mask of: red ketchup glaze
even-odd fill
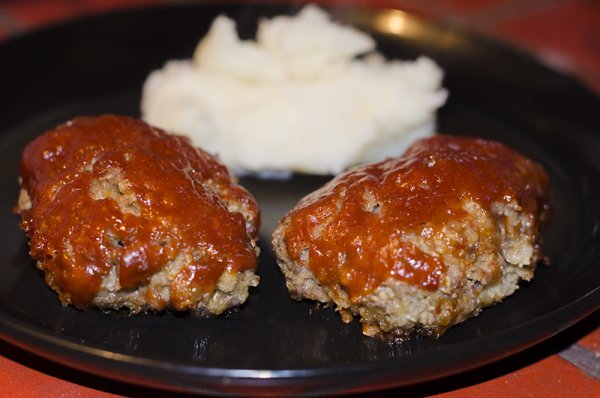
[[[347,291],[351,300],[355,301],[372,292],[388,278],[394,278],[428,290],[436,290],[447,268],[440,256],[429,255],[401,238],[407,234],[427,237],[439,233],[447,222],[459,219],[466,214],[462,206],[465,200],[475,201],[488,211],[494,202],[508,202],[515,199],[526,213],[539,215],[548,209],[548,178],[541,166],[499,143],[469,138],[438,135],[414,143],[402,157],[355,168],[337,177],[320,189],[302,199],[296,208],[288,214],[290,220],[284,236],[287,251],[293,261],[299,261],[308,252],[308,266],[322,284],[330,286],[341,284]]]
[[[30,238],[30,253],[49,273],[47,277],[50,284],[59,288],[61,300],[81,308],[88,307],[99,290],[102,279],[116,265],[121,288],[133,288],[147,282],[150,277],[183,252],[193,253],[191,264],[180,271],[171,290],[171,305],[176,309],[187,309],[193,294],[213,291],[217,281],[224,271],[241,271],[257,268],[257,259],[250,238],[256,238],[258,226],[258,207],[251,195],[242,188],[232,183],[228,171],[210,155],[191,146],[187,139],[170,135],[141,121],[126,117],[106,115],[98,117],[82,117],[66,123],[38,137],[25,148],[20,165],[22,188],[26,189],[31,199],[31,210],[21,210],[21,227]],[[112,197],[92,198],[91,186],[111,175],[116,175],[126,182],[117,188],[134,196],[133,210],[122,209]],[[255,216],[247,231],[243,214],[229,212],[224,199],[238,202]],[[155,303],[160,308],[167,303]],[[147,297],[150,302],[157,297]]]

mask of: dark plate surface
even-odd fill
[[[402,344],[391,345],[362,336],[358,321],[345,326],[331,309],[317,309],[311,304],[290,301],[270,247],[270,236],[278,219],[302,196],[324,183],[326,178],[299,176],[285,183],[245,179],[241,182],[257,197],[263,212],[260,267],[261,283],[242,308],[214,320],[173,314],[127,316],[123,313],[84,312],[62,307],[28,256],[25,235],[18,229],[18,217],[10,213],[17,199],[18,158],[25,144],[45,130],[76,115],[110,113],[139,116],[140,89],[147,74],[169,59],[190,57],[197,42],[217,14],[225,12],[237,20],[245,37],[253,34],[258,17],[296,11],[290,7],[260,5],[184,5],[126,11],[88,18],[25,35],[0,45],[0,220],[0,337],[38,354],[97,374],[149,386],[208,393],[314,392],[355,391],[404,385],[464,371],[516,353],[563,330],[600,306],[600,118],[600,100],[574,81],[542,67],[524,55],[448,27],[435,25],[407,14],[383,10],[331,9],[336,18],[374,34],[381,51],[390,58],[413,58],[424,53],[434,58],[446,71],[445,85],[450,91],[450,100],[440,113],[439,126],[443,133],[477,136],[502,141],[543,164],[552,178],[554,215],[544,241],[545,251],[552,261],[551,267],[539,267],[534,282],[522,286],[518,293],[445,334],[438,341],[418,336]],[[389,18],[405,18],[403,31],[389,31]]]

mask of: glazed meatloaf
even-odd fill
[[[540,249],[540,228],[549,215],[549,180],[542,167],[502,144],[476,139],[440,135],[416,142],[402,157],[355,168],[337,177],[320,189],[305,197],[281,221],[274,234],[274,245],[279,264],[292,297],[334,304],[345,322],[350,322],[353,315],[360,317],[364,334],[402,337],[413,331],[439,336],[449,327],[479,313],[482,308],[498,302],[518,289],[520,280],[532,280],[537,263],[543,258]]]
[[[191,146],[186,138],[170,135],[143,122],[127,117],[107,115],[98,117],[82,117],[68,122],[38,137],[25,148],[20,164],[21,190],[17,210],[21,215],[21,227],[30,239],[30,253],[44,273],[47,284],[57,292],[62,302],[82,309],[93,306],[105,309],[129,308],[133,312],[171,308],[180,311],[189,310],[201,315],[218,314],[247,300],[250,286],[257,286],[259,277],[255,274],[258,250],[256,242],[259,223],[259,210],[253,197],[235,182],[227,170],[212,155]]]

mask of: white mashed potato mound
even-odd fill
[[[152,72],[144,84],[141,108],[144,119],[151,124],[172,132],[190,137],[193,144],[215,154],[237,174],[257,174],[263,176],[286,176],[294,172],[317,174],[336,174],[351,166],[399,155],[416,139],[433,134],[435,126],[435,112],[446,101],[447,93],[441,87],[442,71],[431,59],[422,56],[415,61],[387,61],[375,51],[375,42],[371,37],[353,28],[332,22],[328,14],[317,7],[305,6],[296,17],[282,16],[260,21],[255,41],[239,39],[234,22],[225,16],[216,17],[209,32],[199,44],[192,60],[169,61],[163,69]]]

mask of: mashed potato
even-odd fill
[[[169,61],[162,69],[151,73],[143,87],[142,110],[143,118],[152,124],[178,134],[189,136],[194,144],[218,155],[237,174],[249,173],[267,176],[284,176],[295,172],[319,174],[336,174],[353,165],[399,155],[416,139],[432,134],[434,130],[435,112],[446,100],[446,91],[440,88],[442,72],[433,61],[425,57],[410,62],[388,61],[375,52],[375,42],[371,37],[353,28],[332,22],[327,14],[315,6],[306,6],[296,17],[280,16],[260,22],[255,41],[239,40],[234,22],[224,16],[217,17],[206,37],[199,43],[192,60]]]

